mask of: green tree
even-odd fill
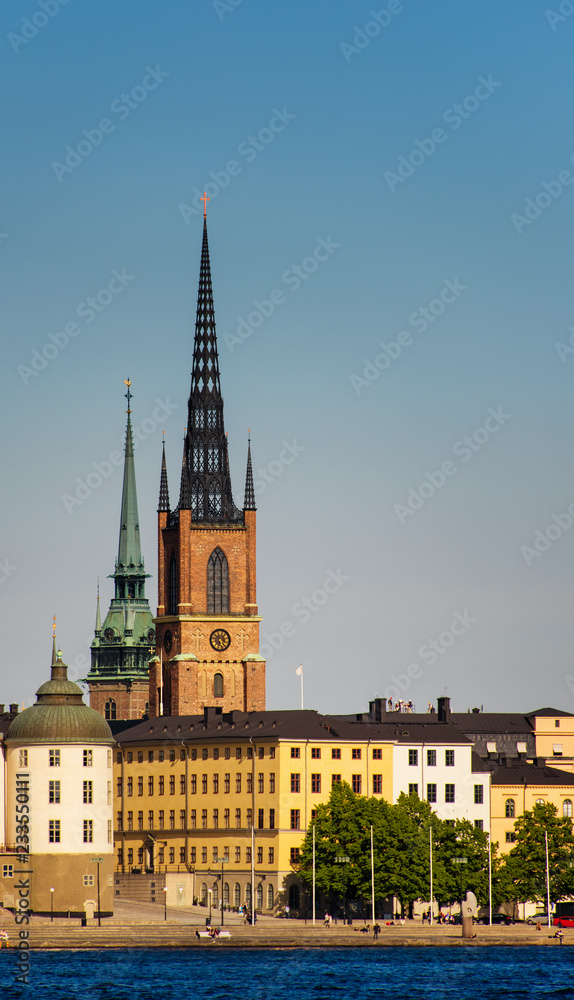
[[[548,836],[550,899],[552,904],[566,897],[574,895],[574,837],[571,818],[558,816],[556,807],[550,802],[535,805],[531,811],[527,811],[515,822],[516,844],[506,857],[506,878],[513,883],[515,898],[522,902],[546,902],[546,867],[545,832]]]

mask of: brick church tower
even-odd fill
[[[158,607],[155,621],[158,648],[149,668],[149,715],[153,716],[201,714],[205,706],[220,706],[223,711],[249,711],[265,709],[265,662],[259,654],[259,618],[256,600],[256,512],[249,444],[244,509],[237,509],[232,494],[221,390],[206,219],[204,223],[191,383],[178,506],[170,511],[165,451],[162,460],[158,520]]]
[[[112,576],[114,580],[114,596],[103,624],[101,620],[98,594],[95,633],[91,648],[91,668],[87,678],[90,695],[90,706],[109,720],[141,719],[148,711],[149,684],[149,660],[155,645],[155,633],[152,615],[145,593],[145,582],[147,577],[141,552],[131,419],[131,382],[126,380],[128,402],[118,554]]]

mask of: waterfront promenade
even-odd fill
[[[94,917],[83,928],[77,919],[55,919],[51,923],[49,917],[33,917],[29,926],[31,949],[100,949],[133,947],[256,948],[294,948],[416,946],[540,946],[561,947],[553,936],[555,932],[544,925],[540,931],[526,923],[506,926],[475,926],[476,939],[463,941],[459,925],[422,925],[419,919],[389,926],[380,920],[381,932],[376,942],[370,924],[368,933],[360,932],[364,922],[354,921],[350,927],[340,923],[326,929],[320,919],[314,928],[311,921],[258,917],[256,927],[247,926],[242,918],[234,914],[225,915],[225,929],[230,931],[230,938],[216,941],[198,939],[195,932],[205,930],[206,910],[200,907],[168,909],[165,921],[163,908],[157,905],[123,901],[117,903],[114,917],[102,919],[101,928]],[[8,931],[10,947],[17,943],[18,929],[10,912],[0,909],[0,930]],[[564,946],[574,945],[574,928],[564,930]],[[212,923],[216,925],[218,917],[214,915]]]

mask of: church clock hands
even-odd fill
[[[223,629],[215,629],[210,636],[210,643],[213,649],[219,652],[225,651],[230,646],[230,637],[228,632]]]

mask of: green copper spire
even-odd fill
[[[95,634],[98,635],[101,633],[101,623],[100,602],[99,581],[98,577],[97,586],[97,606],[96,617]]]
[[[143,571],[143,563],[141,555],[137,498],[133,452],[133,442],[131,422],[131,382],[128,378],[125,382],[127,386],[126,397],[128,401],[123,484],[120,529],[118,555],[116,566],[116,577],[118,572]]]

